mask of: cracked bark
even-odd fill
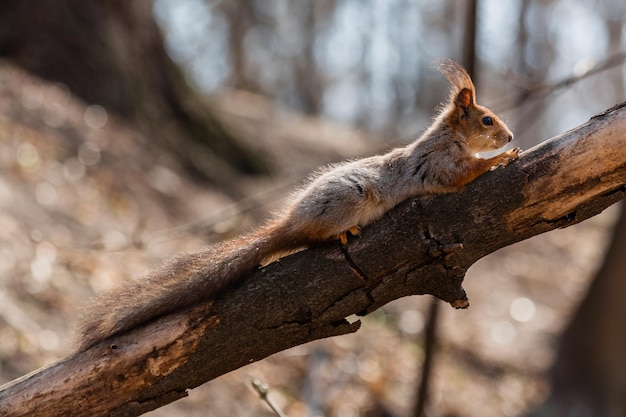
[[[626,103],[592,118],[588,123],[525,152],[519,160],[506,168],[485,174],[459,193],[412,199],[391,210],[380,220],[363,230],[363,237],[351,239],[345,250],[336,242],[297,253],[252,274],[242,285],[219,298],[163,318],[14,381],[0,388],[0,416],[135,416],[185,396],[187,390],[221,375],[282,350],[313,340],[358,331],[360,321],[350,322],[345,318],[357,314],[366,314],[397,298],[417,294],[431,294],[458,307],[466,306],[467,298],[461,285],[466,271],[476,260],[502,247],[547,231],[575,224],[598,213],[626,196]]]

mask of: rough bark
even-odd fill
[[[459,193],[412,199],[393,209],[379,221],[363,230],[363,237],[349,242],[349,263],[336,242],[295,254],[254,273],[243,285],[218,299],[163,318],[142,328],[130,332],[5,385],[0,391],[0,416],[135,416],[185,396],[187,390],[228,372],[287,348],[318,339],[357,331],[361,322],[345,320],[355,314],[366,314],[397,298],[417,294],[431,294],[451,303],[466,299],[462,284],[465,271],[478,259],[502,247],[547,231],[575,224],[598,213],[626,195],[626,109],[625,103],[592,118],[588,123],[525,152],[520,160],[503,169],[485,174]],[[365,280],[353,272],[359,268]]]

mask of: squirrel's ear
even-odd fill
[[[467,115],[471,106],[474,104],[474,94],[472,90],[468,88],[463,88],[458,94],[456,98],[456,106],[463,110],[464,115]]]
[[[475,93],[474,86],[470,77],[466,70],[461,65],[451,60],[443,60],[438,62],[438,67],[439,69],[449,81],[452,86],[450,93],[450,99],[451,104],[462,110],[466,116],[470,108],[475,102]]]

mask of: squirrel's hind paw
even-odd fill
[[[361,236],[362,232],[361,233],[361,229],[358,225],[356,226],[350,227],[347,231],[340,233],[338,237],[340,241],[343,246],[347,246],[348,240],[347,234],[349,233],[354,236],[359,237]]]

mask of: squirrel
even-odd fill
[[[449,98],[431,125],[418,139],[404,147],[396,148],[387,153],[342,163],[324,169],[312,177],[307,184],[295,192],[285,207],[263,226],[248,234],[210,246],[196,253],[179,255],[139,280],[129,282],[91,302],[82,316],[77,339],[79,352],[117,334],[133,329],[172,312],[216,297],[245,278],[258,267],[287,253],[328,241],[339,240],[345,248],[349,235],[360,235],[361,229],[407,198],[420,195],[455,192],[487,171],[506,165],[517,158],[521,149],[515,148],[489,158],[479,158],[476,153],[501,149],[514,138],[512,132],[494,113],[476,103],[475,89],[469,74],[462,66],[451,60],[438,62],[438,68],[451,84]]]

